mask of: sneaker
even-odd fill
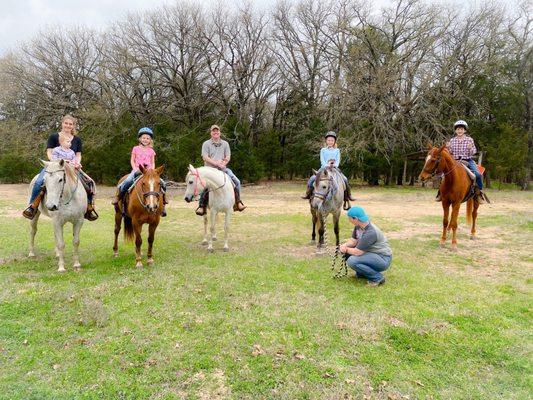
[[[367,282],[367,286],[376,287],[385,283],[385,278],[383,278],[379,281],[369,281]]]

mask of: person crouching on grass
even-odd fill
[[[357,277],[366,278],[369,286],[378,286],[385,283],[385,279],[381,273],[390,267],[392,256],[392,251],[387,240],[382,232],[377,226],[370,222],[370,219],[362,207],[357,206],[353,206],[346,213],[351,224],[355,226],[351,238],[345,243],[340,246],[340,250],[347,259],[347,265],[355,271]]]

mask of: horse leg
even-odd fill
[[[147,255],[148,259],[147,262],[148,266],[153,266],[154,263],[152,250],[153,248],[153,244],[155,237],[155,232],[157,227],[157,223],[153,223],[149,225],[148,248]]]
[[[142,239],[141,235],[142,231],[142,225],[137,222],[133,219],[133,227],[135,235],[136,255],[136,267],[138,268],[142,268],[143,266],[141,257],[142,257],[141,251]]]
[[[34,249],[34,242],[35,236],[37,232],[37,226],[40,214],[40,210],[37,210],[35,215],[33,219],[31,220],[30,221],[30,235],[29,252],[28,256],[30,257],[34,257],[35,256]]]
[[[445,246],[446,239],[449,220],[449,215],[450,203],[446,201],[442,201],[443,213],[443,227],[440,245],[443,249]]]
[[[80,235],[80,231],[84,221],[83,217],[82,219],[78,220],[73,226],[73,268],[78,271],[81,267],[81,265],[79,261],[79,251]]]
[[[325,229],[326,217],[317,214],[318,230],[319,237],[319,241],[316,248],[320,250],[323,246],[324,248],[324,237]]]
[[[229,227],[231,215],[231,212],[226,212],[225,214],[224,233],[224,244],[223,251],[228,252],[229,250],[228,240],[229,236]]]
[[[334,231],[336,238],[336,247],[339,247],[340,242],[339,237],[339,220],[340,214],[334,214],[333,217],[334,227]]]
[[[217,241],[217,233],[215,229],[212,229],[211,232],[211,240],[213,241]],[[218,217],[218,213],[216,213],[214,218],[215,222],[213,226],[213,227],[216,226],[217,221]]]
[[[208,238],[208,220],[207,213],[203,216],[204,226],[204,238],[202,242],[201,243],[202,245],[206,245],[209,243]]]
[[[451,250],[455,252],[457,251],[457,245],[456,232],[458,224],[458,216],[460,208],[461,202],[457,202],[452,205],[452,210],[451,217],[450,226],[452,230],[452,241]]]
[[[58,258],[58,272],[65,272],[64,261],[64,250],[65,246],[63,234],[63,225],[57,220],[59,219],[54,219],[54,232],[56,245],[55,249],[56,251],[56,255]]]
[[[479,202],[476,197],[473,202],[472,217],[471,235],[470,238],[471,240],[475,240],[477,239],[476,234],[476,221],[478,212]]]
[[[317,217],[315,212],[311,211],[312,215],[312,236],[311,243],[313,246],[316,242],[316,231]]]
[[[118,237],[121,229],[122,219],[122,213],[120,209],[116,207],[115,212],[115,227],[114,232],[115,236],[113,249],[114,253],[114,257],[118,257]]]
[[[210,234],[208,237],[208,249],[206,249],[210,252],[214,252],[212,238],[215,232],[216,218],[216,211],[212,209],[210,209]]]

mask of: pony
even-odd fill
[[[55,239],[55,252],[58,259],[58,273],[66,272],[64,260],[64,252],[65,244],[63,234],[63,227],[69,221],[73,226],[73,269],[78,271],[81,267],[79,260],[80,231],[84,221],[84,216],[87,206],[87,197],[86,192],[77,172],[71,164],[61,159],[56,161],[42,161],[45,168],[44,184],[46,189],[45,195],[34,217],[30,222],[30,234],[29,257],[35,257],[34,243],[39,217],[41,213],[51,218],[53,223]],[[37,175],[31,182],[29,188],[30,194],[37,178]]]
[[[208,244],[207,251],[214,252],[213,243],[216,239],[216,221],[218,213],[225,213],[224,234],[224,244],[223,251],[229,251],[229,247],[228,243],[229,237],[229,226],[235,200],[234,190],[232,181],[224,172],[212,167],[203,167],[195,168],[190,164],[188,168],[189,171],[186,177],[186,190],[184,200],[189,203],[198,197],[199,193],[205,189],[209,191],[209,202],[208,200],[209,217],[204,214],[204,238],[202,242],[203,245]],[[210,234],[208,234],[208,222],[210,222]]]
[[[472,181],[465,168],[462,164],[454,159],[444,145],[439,148],[429,145],[429,149],[422,172],[420,173],[419,178],[422,182],[426,181],[437,175],[444,175],[440,187],[440,192],[443,211],[443,228],[440,243],[440,247],[445,247],[448,231],[452,230],[452,238],[451,251],[457,251],[457,240],[456,235],[458,216],[460,208],[462,202],[467,201],[466,216],[467,222],[471,227],[470,240],[476,240],[476,220],[478,212],[479,202],[477,196],[472,196],[471,191]],[[451,218],[449,218],[450,210],[450,206],[452,207]]]
[[[324,243],[325,223],[328,215],[332,214],[333,218],[333,222],[336,239],[336,247],[339,247],[339,220],[344,198],[345,183],[341,174],[337,168],[329,166],[314,172],[316,176],[313,193],[310,199],[310,208],[313,226],[311,243],[315,245],[316,239],[316,227],[318,226],[319,239],[317,245],[317,252],[321,251],[325,245]]]
[[[160,206],[160,199],[163,195],[160,185],[160,176],[164,169],[164,165],[154,169],[147,169],[140,165],[141,176],[137,178],[129,192],[119,203],[115,205],[115,236],[113,249],[115,257],[118,257],[118,237],[121,227],[122,219],[124,219],[124,237],[126,241],[132,241],[135,236],[136,254],[136,268],[143,268],[141,249],[142,242],[141,231],[144,224],[149,224],[148,235],[148,241],[147,262],[148,266],[153,266],[154,262],[153,255],[153,244],[155,236],[155,232],[160,221],[162,206]],[[119,180],[119,184],[128,176],[126,175]]]

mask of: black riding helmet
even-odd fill
[[[333,131],[329,131],[325,134],[324,138],[327,139],[329,137],[333,137],[336,141],[337,139],[337,134]]]

